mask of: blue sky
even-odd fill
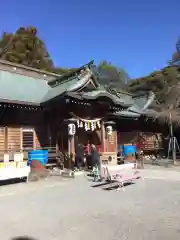
[[[77,67],[93,59],[97,63],[105,59],[113,63],[118,67],[124,67],[131,77],[136,77],[146,75],[156,69],[163,68],[171,57],[172,52],[175,50],[175,44],[177,39],[180,34],[180,23],[179,19],[180,7],[180,0],[110,0],[93,0],[89,1],[81,0],[33,0],[29,1],[19,0],[1,1],[1,13],[0,32],[5,31],[14,32],[18,27],[31,25],[37,27],[39,31],[39,35],[45,42],[51,56],[57,66],[66,67]]]

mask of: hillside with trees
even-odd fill
[[[127,86],[127,90],[133,93],[148,91],[152,91],[156,94],[157,98],[160,103],[166,103],[167,99],[172,87],[177,85],[180,81],[180,67],[178,66],[170,66],[158,71],[154,72],[148,76],[136,79],[130,81]]]
[[[32,27],[21,27],[17,29],[15,33],[10,33],[4,32],[1,37],[0,42],[0,59],[6,60],[15,63],[24,65],[30,67],[56,73],[61,74],[67,73],[75,70],[77,68],[66,68],[56,67],[48,51],[44,42],[39,38],[37,28],[30,26]],[[101,84],[108,85],[110,84],[117,87],[124,87],[126,81],[129,75],[122,69],[118,69],[113,65],[106,61],[102,61],[98,66],[98,70],[100,71],[102,76],[107,76],[102,78]],[[112,80],[107,80],[107,77],[111,79]]]
[[[172,56],[168,66],[158,71],[153,71],[150,75],[132,80],[130,81],[126,87],[127,91],[134,93],[148,91],[153,91],[156,95],[157,99],[159,103],[159,107],[165,109],[175,109],[180,106],[180,52],[180,40],[179,38],[176,44],[176,49]]]
[[[170,65],[176,64],[180,64],[180,37],[177,41],[175,48],[175,52],[173,52],[171,59],[169,62]]]
[[[157,115],[156,113],[154,117],[158,117],[159,120],[163,122],[169,122],[170,120],[169,115],[171,111],[172,121],[179,124],[180,114],[180,66],[175,65],[177,66],[170,66],[163,69],[159,71],[154,72],[148,76],[141,78],[133,80],[131,80],[127,86],[126,90],[131,93],[136,94],[139,92],[152,91],[156,94],[156,100],[151,106],[152,109],[157,111]]]
[[[100,84],[105,86],[110,87],[117,90],[124,90],[126,87],[127,82],[131,79],[130,78],[127,72],[122,68],[118,68],[110,62],[107,62],[105,59],[103,62],[102,60],[98,66],[97,65],[97,70],[99,74],[99,82]]]
[[[52,59],[46,47],[44,42],[39,38],[37,29],[34,27],[19,27],[21,28],[17,29],[15,33],[10,33],[4,32],[1,37],[0,42],[0,59],[6,60],[15,63],[21,64],[30,67],[38,69],[44,70],[61,74],[65,73],[71,70],[72,69],[66,69],[58,67],[58,68],[55,67]]]

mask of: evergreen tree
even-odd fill
[[[104,85],[109,86],[116,89],[124,89],[126,84],[129,80],[130,79],[128,75],[124,69],[122,68],[119,69],[111,63],[104,60],[99,64],[98,69],[100,75],[99,82],[100,80],[100,84]]]
[[[177,99],[175,98],[179,98],[180,95],[179,90],[180,70],[180,66],[170,66],[161,70],[154,72],[148,76],[132,80],[128,83],[127,90],[128,91],[134,93],[149,91],[153,91],[156,95],[158,101],[162,104],[168,105],[170,101],[170,97],[174,103],[175,104]],[[176,94],[175,92],[176,89]]]
[[[172,57],[170,61],[169,62],[170,66],[171,65],[177,64],[175,65],[180,65],[180,38],[178,38],[176,45],[176,50],[172,55]]]
[[[51,71],[54,67],[53,62],[47,50],[43,41],[38,37],[37,33],[37,29],[34,27],[27,27],[29,28],[20,27],[14,34],[10,33],[3,33],[3,34],[0,41],[0,58],[8,61],[24,65],[35,68],[40,69]]]

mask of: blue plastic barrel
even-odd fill
[[[134,145],[125,145],[124,148],[124,152],[123,150],[124,154],[125,159],[130,160],[135,160],[136,146]]]
[[[28,160],[27,164],[30,165],[31,160],[35,160],[41,162],[41,163],[43,166],[47,164],[48,160],[48,150],[34,150],[29,152],[28,153]]]

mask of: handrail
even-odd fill
[[[32,148],[8,148],[0,149],[0,153],[11,153],[22,152],[26,152],[36,150],[48,150],[49,152],[54,151],[56,151],[56,147],[46,147],[42,148],[34,148],[36,149]]]

